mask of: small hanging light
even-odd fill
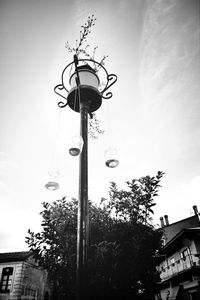
[[[59,183],[58,183],[54,181],[50,181],[46,183],[45,186],[48,190],[54,191],[58,189],[59,189]]]
[[[70,155],[75,156],[79,155],[81,153],[83,146],[83,138],[80,136],[73,136],[71,139],[69,146],[69,151]]]
[[[119,162],[119,160],[117,158],[117,150],[114,148],[110,148],[112,147],[108,148],[105,152],[105,162],[106,166],[110,168],[114,168],[118,166]]]
[[[53,171],[49,171],[49,181],[45,184],[45,188],[51,191],[55,191],[55,190],[59,189],[59,185],[58,180],[59,172],[56,170],[51,170]]]

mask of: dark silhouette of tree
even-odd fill
[[[90,224],[88,260],[88,299],[116,299],[153,299],[153,295],[155,290],[155,267],[153,257],[157,251],[161,246],[161,233],[152,226],[153,207],[155,206],[155,197],[158,196],[159,184],[164,173],[159,171],[155,177],[146,176],[127,182],[127,189],[120,190],[115,183],[111,183],[108,200],[103,198],[99,206],[89,202],[89,212]],[[43,203],[42,220],[42,231],[38,233],[28,230],[29,236],[25,238],[30,249],[34,252],[35,256],[43,267],[47,269],[51,281],[54,287],[53,300],[74,299],[75,289],[76,251],[77,217],[77,200],[73,199],[69,201],[64,198],[51,203]]]

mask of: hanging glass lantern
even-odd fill
[[[117,150],[114,148],[108,148],[105,152],[105,162],[106,166],[110,168],[114,168],[118,166],[119,162],[118,158],[117,157]]]
[[[55,190],[59,189],[59,185],[58,180],[59,172],[57,170],[53,170],[48,172],[49,174],[49,181],[45,184],[45,188],[51,191],[55,191]]]
[[[70,155],[75,156],[79,155],[81,153],[83,146],[83,138],[80,136],[73,136],[71,139],[69,146],[69,151]]]

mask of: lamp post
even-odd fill
[[[86,59],[79,59],[75,54],[72,62],[66,66],[62,73],[61,80],[62,78],[62,83],[53,88],[55,92],[65,100],[58,102],[58,107],[63,108],[68,105],[73,110],[80,113],[80,135],[83,142],[82,152],[80,152],[79,173],[79,192],[77,230],[77,261],[76,294],[77,300],[86,299],[87,291],[87,261],[88,243],[89,229],[88,206],[88,115],[91,115],[95,111],[99,109],[102,103],[102,98],[107,99],[112,98],[112,93],[106,91],[117,81],[117,77],[114,73],[109,75],[104,66],[94,60]],[[97,74],[97,69],[101,69],[106,79],[106,82],[101,89],[99,87],[101,83]],[[70,90],[67,89],[69,85]]]

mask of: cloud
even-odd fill
[[[180,93],[188,95],[191,95],[191,89],[194,90],[199,84],[196,73],[199,65],[199,21],[197,17],[197,13],[194,6],[192,11],[188,13],[182,2],[177,0],[178,1],[149,1],[150,5],[146,12],[146,16],[144,24],[141,46],[142,59],[140,71],[140,86],[144,97],[149,97],[151,104],[163,99],[176,97]]]

